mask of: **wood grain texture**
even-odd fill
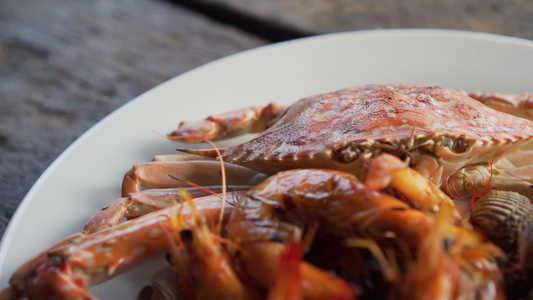
[[[267,1],[259,0],[193,0],[207,5],[223,5],[231,9],[253,15],[259,19],[292,28],[304,32],[321,33],[382,28],[430,28],[453,29],[476,31],[508,35],[525,38],[533,39],[533,3],[529,0],[448,0],[444,1],[432,0],[425,1],[419,0],[382,0],[378,1],[370,0],[271,0]]]
[[[47,166],[70,144],[81,134],[112,111],[142,93],[174,76],[218,58],[265,44],[264,40],[248,35],[237,29],[212,22],[205,17],[162,1],[152,0],[102,0],[80,1],[55,0],[41,1],[17,0],[2,0],[0,4],[0,236],[4,231],[7,223],[21,200]]]

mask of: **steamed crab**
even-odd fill
[[[456,193],[466,194],[480,188],[515,191],[532,198],[531,180],[533,174],[530,150],[533,146],[533,122],[520,117],[529,117],[533,103],[533,94],[513,95],[493,93],[468,93],[458,90],[402,84],[372,85],[345,89],[303,99],[288,107],[276,103],[263,107],[250,107],[223,114],[211,116],[200,122],[184,122],[169,136],[183,142],[195,142],[224,139],[247,133],[261,133],[257,137],[245,143],[220,150],[220,158],[228,163],[228,176],[234,184],[254,184],[262,173],[273,174],[282,170],[301,168],[324,168],[342,170],[362,178],[371,159],[382,152],[393,154],[408,162],[410,166],[443,188],[447,178],[458,172],[451,183]],[[170,174],[202,184],[220,183],[218,175],[207,179],[204,174],[216,174],[220,172],[196,171],[219,167],[217,162],[206,159],[219,156],[215,150],[202,150],[184,150],[192,155],[156,157],[155,162],[135,166],[126,174],[123,185],[124,196],[143,187],[167,187],[176,185],[177,181],[165,175]]]

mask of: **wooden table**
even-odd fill
[[[295,0],[102,0],[80,1],[52,0],[45,1],[1,0],[0,5],[0,235],[22,199],[44,170],[69,144],[103,117],[143,92],[175,76],[211,61],[228,55],[274,42],[306,36],[333,32],[382,28],[447,28],[488,32],[533,39],[533,4],[528,0],[459,0],[440,1],[408,0],[403,1]]]

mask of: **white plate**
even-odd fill
[[[182,120],[200,119],[211,113],[220,112],[252,104],[265,104],[270,101],[292,102],[302,97],[346,87],[374,83],[388,83],[397,82],[425,84],[470,90],[495,90],[505,92],[533,92],[533,42],[509,37],[467,32],[431,30],[380,30],[335,34],[302,39],[259,48],[219,60],[175,78],[140,96],[102,120],[74,143],[50,166],[34,185],[16,212],[3,238],[0,250],[0,288],[6,287],[9,277],[15,268],[38,252],[72,233],[79,231],[89,216],[119,195],[122,176],[132,164],[150,160],[154,154],[174,153],[176,144],[156,136],[152,130],[166,134]],[[133,299],[140,287],[145,284],[156,266],[142,268],[91,290],[104,299]]]

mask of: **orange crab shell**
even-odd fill
[[[464,161],[492,152],[505,146],[507,150],[528,143],[533,136],[533,122],[496,111],[470,98],[464,91],[403,84],[393,85],[372,85],[355,88],[349,88],[300,100],[288,108],[286,112],[270,127],[253,140],[224,150],[222,154],[224,160],[248,166],[261,171],[270,173],[289,168],[309,167],[333,168],[357,173],[355,164],[367,161],[378,151],[388,152],[401,156],[417,148],[432,148],[427,150],[448,161]]]

